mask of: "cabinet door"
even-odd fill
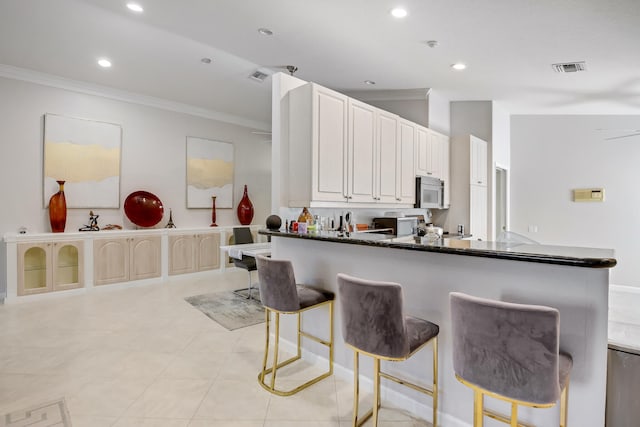
[[[169,275],[190,273],[195,271],[196,257],[196,236],[192,234],[187,235],[171,235],[168,240],[169,248]]]
[[[61,290],[79,288],[83,286],[84,276],[83,268],[84,264],[83,241],[74,241],[72,242],[59,242],[53,243],[52,256],[52,270],[51,268],[53,290]]]
[[[441,138],[442,150],[442,167],[441,178],[444,182],[444,207],[447,208],[450,206],[450,182],[451,184],[450,175],[450,142],[449,137],[443,135],[443,138]]]
[[[130,239],[130,275],[129,280],[136,280],[159,277],[161,276],[161,240],[160,236],[141,236]]]
[[[480,139],[471,136],[470,145],[471,143],[470,152],[470,184],[487,185],[487,143]]]
[[[426,176],[430,174],[429,166],[430,148],[430,130],[421,126],[417,126],[416,131],[416,175]]]
[[[398,157],[398,117],[390,113],[379,111],[377,123],[378,157],[377,163],[378,177],[377,181],[379,202],[386,203],[396,203],[396,190]]]
[[[313,99],[314,105],[313,112],[314,116],[312,133],[314,145],[313,150],[314,154],[313,159],[314,179],[312,191],[312,199],[318,201],[336,201],[343,202],[347,200],[347,120],[348,98],[336,92],[316,86]]]
[[[414,123],[404,120],[399,120],[399,143],[397,155],[396,188],[396,201],[400,203],[415,204],[415,133],[416,135]]]
[[[46,243],[22,243],[17,245],[17,270],[18,274],[17,293],[18,296],[28,295],[48,292],[52,290],[51,274],[51,243]]]
[[[94,281],[95,285],[101,285],[113,283],[125,282],[129,280],[129,243],[127,238],[116,238],[114,239],[98,239],[94,240]]]
[[[487,240],[487,187],[485,186],[472,184],[470,186],[470,229],[469,231],[472,235],[473,240]]]
[[[349,108],[348,159],[348,189],[347,196],[350,202],[372,202],[377,200],[374,185],[376,175],[376,158],[375,154],[376,148],[375,132],[376,126],[376,108],[358,101],[349,99]]]
[[[197,236],[197,250],[198,258],[197,271],[202,271],[218,269],[220,266],[220,233],[209,233]]]

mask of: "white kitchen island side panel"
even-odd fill
[[[455,380],[452,362],[449,292],[456,291],[482,297],[521,303],[548,305],[560,309],[561,335],[561,349],[572,354],[574,363],[569,390],[569,423],[574,426],[597,427],[604,426],[607,358],[607,318],[609,269],[600,269],[416,251],[301,239],[273,237],[272,257],[279,259],[290,259],[293,264],[297,282],[321,287],[337,292],[336,274],[343,273],[374,280],[396,281],[403,285],[405,313],[437,323],[440,327],[439,350],[439,406],[442,419],[456,420],[458,425],[472,425],[473,391]],[[423,350],[406,362],[383,365],[383,369],[408,376],[422,384],[428,384],[430,380],[431,351]],[[340,301],[337,297],[335,316],[335,364],[352,371],[353,354],[344,344],[341,330]],[[540,425],[557,425],[559,418],[559,405],[549,409],[519,408],[520,421]],[[303,328],[324,337],[326,330],[327,312],[320,310],[304,313]],[[404,394],[421,405],[431,406],[431,399],[386,381],[382,385]],[[285,316],[282,327],[283,338],[295,342],[295,316]],[[508,414],[508,404],[486,397],[485,406]],[[364,356],[361,360],[361,374],[371,378],[372,362]],[[304,348],[325,358],[326,352],[307,339]],[[430,420],[429,412],[417,416]],[[410,411],[418,405],[403,408]]]

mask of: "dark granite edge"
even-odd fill
[[[418,251],[450,254],[488,258],[520,261],[590,268],[613,268],[617,262],[615,258],[596,258],[574,257],[555,255],[534,254],[521,252],[492,250],[472,248],[460,248],[415,244],[403,242],[392,242],[381,240],[362,240],[355,237],[342,237],[312,234],[300,234],[266,230],[259,230],[259,234],[270,236],[314,240],[348,244]]]

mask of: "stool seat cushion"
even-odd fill
[[[244,256],[240,259],[232,258],[234,265],[239,268],[245,269],[249,271],[253,271],[257,270],[257,267],[256,262],[254,257]]]
[[[298,298],[300,309],[304,309],[327,301],[334,300],[335,296],[332,292],[326,290],[305,285],[297,285]]]
[[[560,390],[563,390],[568,383],[570,373],[571,373],[573,362],[571,355],[567,353],[559,352],[559,380]]]
[[[417,349],[430,340],[439,334],[439,326],[435,324],[425,320],[411,316],[405,316],[407,334],[409,341],[409,353],[413,353]]]

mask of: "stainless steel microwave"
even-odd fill
[[[438,178],[426,176],[418,176],[416,179],[416,199],[415,208],[436,209],[444,209],[444,182]]]

